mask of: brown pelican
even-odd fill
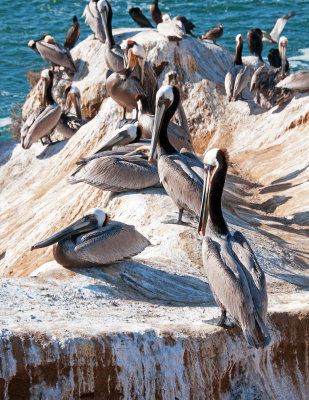
[[[154,0],[150,7],[150,14],[152,19],[155,23],[157,25],[163,22],[162,19],[162,15],[160,10],[158,6],[158,0]]]
[[[279,41],[279,51],[281,56],[282,62],[281,68],[269,70],[265,64],[256,70],[252,77],[250,89],[251,92],[256,91],[256,95],[255,100],[262,108],[268,109],[274,106],[281,104],[289,98],[291,94],[288,90],[277,88],[276,86],[285,76],[286,54],[286,49],[288,45],[288,41],[286,37],[281,37]]]
[[[227,311],[241,328],[249,345],[258,348],[267,346],[270,341],[270,336],[266,326],[267,310],[267,294],[265,277],[249,244],[241,232],[236,231],[233,236],[229,231],[222,213],[221,200],[227,169],[227,163],[228,159],[225,151],[220,149],[212,149],[205,154],[204,160],[205,170],[203,194],[198,232],[202,231],[203,239],[202,246],[203,262],[210,287],[216,302],[221,309],[222,314],[218,326],[229,327],[226,323]]]
[[[70,84],[66,86],[65,91],[66,102],[65,109],[61,116],[59,123],[57,126],[57,131],[64,135],[67,139],[68,138],[72,137],[83,124],[87,122],[86,120],[83,120],[82,115],[80,101],[81,96],[79,89],[75,86]],[[70,113],[70,111],[72,104],[75,109],[75,115]]]
[[[32,246],[31,250],[42,248],[54,244],[53,251],[54,258],[57,262],[65,267],[93,267],[120,261],[133,256],[144,250],[150,243],[144,236],[137,231],[133,225],[129,225],[116,221],[110,220],[107,214],[101,210],[97,209],[90,209],[82,218],[50,237]]]
[[[84,11],[82,16],[85,17],[85,23],[90,26],[90,27],[94,34],[94,38],[95,38],[99,40],[104,44],[106,39],[101,17],[97,4],[99,0],[90,0],[89,4],[85,7]]]
[[[179,210],[178,223],[182,222],[183,209],[195,215],[199,215],[202,192],[203,181],[201,177],[203,170],[203,165],[192,153],[184,154],[180,154],[171,144],[168,138],[167,130],[168,124],[175,112],[178,106],[180,98],[179,91],[176,86],[167,85],[160,88],[157,93],[156,100],[156,109],[154,126],[150,153],[149,158],[149,163],[153,162],[153,156],[157,145],[158,155],[158,171],[161,183],[168,194],[177,206]]]
[[[73,20],[73,24],[72,25],[69,29],[66,35],[64,42],[63,46],[69,49],[72,49],[76,43],[79,37],[80,33],[80,26],[79,24],[76,16],[74,16],[72,20]]]
[[[24,149],[29,149],[32,144],[33,143],[45,137],[49,137],[56,127],[60,119],[62,112],[61,108],[54,100],[52,96],[53,76],[53,72],[49,70],[42,70],[41,76],[43,83],[43,107],[34,112],[30,115],[21,129],[21,144]]]
[[[162,22],[157,25],[157,29],[159,33],[166,37],[171,41],[177,41],[182,40],[186,32],[183,24],[181,20],[179,20],[175,19],[171,20],[169,15],[167,14],[163,14],[162,17]]]
[[[286,77],[276,85],[277,88],[286,89],[293,91],[301,92],[305,92],[309,91],[309,70],[299,70],[294,73]]]
[[[37,43],[38,42],[44,40],[45,37],[49,35],[46,33],[44,33],[42,37],[40,39],[34,40],[30,40],[28,43],[28,47],[34,51],[38,54],[40,54],[38,50],[36,45]]]
[[[133,7],[129,9],[129,13],[131,17],[140,27],[145,28],[153,28],[152,24],[150,22],[144,15],[139,7]]]
[[[248,31],[247,36],[247,41],[248,47],[251,53],[259,58],[262,62],[264,62],[262,57],[261,55],[263,48],[262,35],[263,37],[262,32],[259,28],[255,28]]]
[[[268,53],[268,60],[270,65],[275,68],[281,68],[282,64],[282,61],[279,49],[271,48]],[[285,70],[288,74],[290,69],[288,60],[286,59],[285,66]]]
[[[210,30],[205,34],[200,37],[200,39],[205,40],[203,39],[212,40],[214,44],[216,41],[217,40],[223,35],[223,27],[221,23],[220,23],[216,26],[218,27],[213,28]]]
[[[72,72],[76,72],[77,71],[71,56],[70,51],[60,44],[56,42],[54,38],[49,35],[45,35],[43,39],[35,42],[35,46],[38,52],[45,61],[53,66],[61,66],[68,69]],[[28,44],[29,48],[33,44],[31,40]]]
[[[227,96],[229,101],[233,100],[237,100],[238,96],[240,96],[245,87],[246,87],[250,77],[250,71],[248,67],[243,65],[242,60],[243,37],[240,33],[236,37],[236,52],[235,57],[234,64],[227,73],[225,77],[225,87]]]
[[[109,191],[118,193],[127,191],[138,190],[154,186],[160,186],[159,178],[156,166],[152,166],[148,165],[147,157],[145,154],[148,150],[142,145],[132,150],[133,145],[127,145],[120,148],[114,147],[113,151],[105,151],[93,154],[79,161],[77,167],[67,178],[67,183],[74,184],[81,182]]]
[[[265,31],[262,31],[263,36],[262,40],[271,43],[278,43],[280,35],[284,28],[288,20],[296,14],[295,12],[292,12],[282,17],[277,19],[276,23],[270,34]]]

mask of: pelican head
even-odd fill
[[[28,43],[28,47],[33,49],[34,47],[35,49],[36,44],[34,40],[30,40]]]
[[[42,103],[44,107],[47,105],[47,88],[48,84],[52,78],[53,77],[52,73],[53,72],[48,69],[44,69],[41,73],[41,78],[43,83],[42,90]]]
[[[279,52],[281,57],[282,63],[282,75],[284,78],[285,74],[285,70],[286,56],[286,51],[288,44],[288,40],[285,36],[281,36],[279,40]]]
[[[158,91],[156,95],[156,105],[154,126],[152,135],[151,150],[148,161],[150,165],[153,161],[153,157],[156,147],[162,128],[165,117],[167,121],[167,124],[177,109],[179,102],[180,96],[178,88],[175,86],[170,85],[166,85],[161,87]]]
[[[243,42],[243,38],[242,34],[238,34],[236,37],[236,44],[238,45]]]
[[[146,56],[146,53],[144,47],[136,42],[132,40],[125,40],[121,42],[121,46],[122,50],[124,50],[126,54],[124,58],[126,63],[126,67],[129,67],[131,70],[135,65],[136,67],[137,75],[143,85],[144,72],[144,68]]]
[[[107,221],[107,217],[106,213],[99,209],[90,209],[84,216],[72,224],[65,228],[48,238],[42,241],[37,243],[31,247],[31,251],[32,250],[49,246],[60,241],[65,240],[77,235],[88,232],[103,226]]]
[[[55,43],[55,41],[54,37],[53,37],[50,35],[46,35],[44,38],[44,42],[49,43]]]
[[[201,207],[198,231],[199,234],[201,230],[204,237],[205,235],[206,228],[209,212],[209,199],[210,191],[213,179],[215,173],[218,169],[221,164],[226,164],[228,160],[228,156],[226,150],[217,148],[214,148],[205,153],[203,162],[204,164],[204,183],[203,190]]]
[[[166,13],[163,13],[162,16],[162,21],[165,22],[166,22],[171,20],[170,16]]]

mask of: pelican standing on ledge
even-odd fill
[[[115,221],[109,220],[108,215],[100,209],[90,209],[82,218],[50,237],[32,246],[31,250],[42,248],[54,244],[53,253],[55,260],[64,267],[96,267],[100,265],[108,264],[134,256],[144,250],[150,243],[144,236],[137,231],[134,226]]]
[[[226,75],[225,80],[225,87],[227,96],[229,101],[233,100],[235,101],[239,97],[249,81],[250,75],[250,71],[248,67],[243,65],[242,60],[243,37],[240,33],[236,37],[236,52],[234,61],[234,65],[230,69]]]
[[[87,122],[87,120],[83,120],[82,115],[81,106],[80,102],[81,96],[79,89],[75,86],[70,84],[65,87],[65,94],[66,102],[65,109],[61,116],[61,118],[57,127],[57,131],[64,135],[67,138],[71,138],[83,124]],[[75,115],[70,112],[71,106],[73,105],[75,109]]]
[[[181,20],[177,19],[175,19],[171,20],[169,15],[167,14],[163,14],[162,17],[162,22],[157,25],[157,29],[159,33],[168,38],[168,40],[173,41],[178,41],[182,40],[186,32],[185,28]]]
[[[180,100],[179,89],[175,86],[167,85],[162,87],[157,91],[155,119],[152,138],[151,149],[149,157],[149,163],[153,162],[153,156],[157,146],[158,156],[158,171],[161,182],[167,193],[177,206],[179,210],[179,214],[177,223],[182,223],[182,219],[183,209],[195,215],[199,215],[202,193],[203,180],[200,175],[203,169],[203,165],[192,153],[188,153],[188,156],[179,153],[171,144],[168,138],[167,127],[177,108]]]
[[[260,59],[260,61],[264,62],[261,54],[263,50],[263,44],[262,39],[263,35],[261,30],[259,28],[255,28],[248,31],[247,36],[247,41],[248,47],[251,53],[256,56]]]
[[[76,43],[79,37],[80,33],[80,26],[79,24],[76,16],[75,15],[72,19],[73,23],[71,27],[69,29],[66,35],[64,42],[63,46],[69,49],[72,49]]]
[[[201,40],[206,40],[204,39],[211,40],[212,40],[215,45],[217,40],[223,35],[223,27],[221,23],[220,23],[216,26],[218,27],[213,28],[210,30],[205,34],[200,37]]]
[[[21,129],[21,144],[24,149],[29,149],[33,143],[45,137],[49,137],[56,127],[60,119],[62,112],[61,108],[54,100],[52,96],[53,76],[53,72],[47,69],[42,71],[41,76],[43,83],[43,91],[42,95],[43,101],[43,107],[34,112],[30,115]],[[50,137],[49,142],[51,143]]]
[[[94,38],[100,40],[104,44],[106,39],[104,30],[100,13],[97,4],[99,0],[90,0],[89,4],[85,7],[82,17],[85,17],[85,23],[90,26],[90,27],[94,34]]]
[[[265,276],[249,244],[241,232],[237,231],[231,236],[222,213],[221,201],[227,170],[228,157],[225,151],[221,149],[212,149],[205,154],[204,159],[205,176],[199,226],[198,231],[202,231],[203,239],[202,246],[203,262],[210,287],[216,302],[221,309],[222,314],[218,325],[224,327],[231,327],[226,324],[226,313],[229,313],[241,328],[248,343],[255,348],[264,347],[270,343],[270,336],[266,326],[267,310],[267,293]]]

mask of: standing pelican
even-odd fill
[[[45,137],[49,137],[56,127],[60,119],[62,112],[61,108],[54,100],[52,96],[53,76],[53,72],[49,70],[43,70],[41,74],[41,78],[43,82],[43,107],[34,112],[30,115],[21,129],[21,144],[24,149],[29,149],[33,143]]]
[[[275,86],[278,88],[283,89],[287,89],[292,91],[301,92],[305,92],[309,91],[309,70],[299,70],[286,77]]]
[[[158,171],[161,182],[168,194],[177,206],[179,210],[178,223],[182,222],[183,209],[195,215],[199,215],[203,182],[199,174],[203,169],[202,163],[192,154],[188,152],[188,156],[179,153],[171,144],[168,138],[167,130],[168,124],[175,112],[178,106],[180,98],[179,91],[176,86],[167,85],[160,88],[157,93],[156,100],[156,105],[155,120],[152,138],[151,149],[149,157],[149,163],[153,162],[153,156],[157,145],[158,155]]]
[[[216,45],[216,40],[218,40],[223,34],[223,27],[221,23],[220,23],[216,26],[218,27],[213,28],[210,30],[205,34],[200,37],[200,39],[205,40],[203,39],[212,40]]]
[[[162,14],[158,6],[158,0],[154,0],[150,7],[150,14],[152,19],[155,23],[157,25],[163,22],[162,19]]]
[[[286,49],[288,45],[288,41],[286,37],[281,37],[279,41],[279,50],[282,62],[281,68],[269,70],[265,64],[258,68],[255,72],[252,77],[250,89],[251,92],[256,91],[255,101],[263,108],[269,109],[274,106],[278,105],[287,100],[290,96],[290,92],[284,89],[277,88],[276,85],[285,77],[286,53]]]
[[[90,0],[89,4],[85,7],[82,17],[85,17],[85,23],[90,26],[90,27],[94,34],[94,38],[100,40],[104,44],[106,39],[101,17],[97,4],[99,0]]]
[[[250,75],[250,71],[248,67],[243,65],[242,60],[243,37],[240,33],[236,37],[236,52],[235,56],[234,65],[230,69],[226,75],[225,80],[225,87],[227,96],[229,101],[233,100],[237,100],[238,96],[240,96],[242,92],[247,85]]]
[[[163,14],[162,18],[162,22],[157,25],[157,29],[159,33],[168,38],[168,40],[173,41],[177,41],[182,40],[186,32],[185,28],[181,20],[179,20],[175,19],[171,20],[169,15],[167,14]]]
[[[210,287],[216,302],[221,309],[222,314],[218,326],[229,327],[226,323],[226,311],[230,314],[242,330],[249,345],[257,348],[264,347],[270,343],[270,336],[266,326],[267,310],[267,294],[265,277],[249,244],[241,232],[237,231],[231,236],[222,213],[221,200],[227,169],[227,155],[223,149],[212,149],[205,154],[204,160],[205,170],[203,194],[198,232],[202,231],[203,239],[202,246],[203,262]]]
[[[148,165],[146,154],[148,151],[146,147],[136,143],[135,149],[132,150],[133,145],[124,146],[119,149],[115,147],[112,151],[105,151],[93,154],[79,161],[77,167],[70,175],[67,179],[67,183],[74,184],[82,182],[101,189],[118,193],[122,192],[142,189],[155,186],[160,186],[159,178],[156,166]]]
[[[153,28],[152,24],[150,22],[144,15],[139,7],[133,7],[129,9],[129,13],[131,17],[140,27],[145,28]]]
[[[61,66],[68,69],[73,73],[77,71],[72,58],[69,50],[60,44],[56,42],[52,36],[48,35],[44,35],[44,39],[35,42],[35,46],[38,52],[44,60],[52,65],[52,67],[57,66]],[[31,41],[31,43],[35,41]]]
[[[73,20],[73,24],[72,25],[69,29],[66,35],[64,42],[63,46],[69,49],[72,49],[76,43],[79,37],[80,33],[80,26],[79,24],[76,16],[74,16],[72,20]]]
[[[280,35],[284,28],[288,20],[296,14],[295,12],[292,12],[282,17],[277,19],[276,23],[270,34],[265,31],[262,31],[263,36],[262,40],[271,43],[278,43]]]
[[[262,57],[261,55],[263,48],[262,36],[263,36],[262,32],[259,28],[255,28],[248,31],[247,36],[247,41],[248,47],[251,53],[256,56],[260,59],[260,61],[264,62]]]
[[[55,260],[64,267],[93,267],[120,261],[133,256],[144,250],[150,243],[145,237],[136,230],[134,226],[115,221],[109,220],[108,215],[100,209],[90,209],[82,218],[50,237],[32,246],[31,250],[42,248],[54,244],[53,253]]]

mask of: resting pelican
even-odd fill
[[[260,59],[260,61],[264,62],[262,57],[261,54],[263,50],[262,33],[262,32],[259,28],[255,28],[248,31],[247,36],[247,41],[248,47],[251,53],[256,56]]]
[[[288,20],[296,14],[295,12],[292,12],[282,17],[277,19],[276,23],[270,34],[266,31],[262,31],[263,36],[262,40],[271,43],[278,43],[280,35],[284,28]]]
[[[246,87],[250,77],[250,71],[248,67],[243,65],[242,60],[243,37],[240,33],[236,37],[236,52],[234,61],[234,65],[229,70],[225,77],[225,87],[227,96],[229,101],[233,100],[235,101],[241,94],[245,87]]]
[[[29,41],[28,46],[32,48],[35,47],[37,51],[46,62],[52,65],[52,67],[57,66],[61,66],[68,69],[72,72],[76,72],[77,71],[72,58],[69,50],[60,44],[56,42],[52,36],[48,35],[44,35],[43,39],[36,41]],[[32,44],[35,43],[35,45]]]
[[[53,72],[49,70],[43,70],[41,74],[41,78],[43,82],[43,107],[34,112],[30,115],[21,129],[21,144],[24,149],[29,149],[33,143],[45,137],[49,137],[56,127],[60,119],[62,112],[61,108],[54,100],[52,96],[53,76]]]
[[[66,102],[65,109],[61,116],[59,123],[56,129],[67,138],[72,137],[83,124],[86,123],[86,120],[83,120],[80,102],[81,95],[79,89],[75,86],[70,84],[65,87],[65,94]],[[70,111],[72,104],[75,109],[75,115],[70,113]]]
[[[189,20],[186,17],[182,16],[177,16],[173,18],[176,21],[181,21],[185,29],[186,33],[191,35],[194,36],[191,31],[195,28],[195,25]]]
[[[158,6],[158,0],[154,0],[150,7],[150,14],[152,19],[155,23],[157,25],[163,22],[162,19],[162,14]]]
[[[223,35],[223,27],[221,23],[220,23],[216,26],[218,27],[213,28],[210,30],[205,34],[200,37],[200,39],[205,40],[203,39],[212,40],[214,44],[216,41],[217,40]]]
[[[175,112],[178,106],[180,98],[179,89],[175,86],[167,85],[160,88],[157,93],[156,100],[156,109],[154,126],[152,138],[151,149],[149,157],[149,163],[153,162],[153,156],[157,145],[158,155],[158,171],[161,182],[168,194],[177,206],[179,210],[178,223],[182,222],[183,209],[195,215],[199,215],[202,192],[203,181],[201,177],[203,169],[203,165],[192,153],[188,153],[188,156],[179,153],[170,143],[167,132],[168,124]]]
[[[140,27],[145,28],[153,28],[152,24],[150,22],[144,15],[139,7],[133,7],[129,9],[129,13],[131,17]]]
[[[105,43],[106,37],[105,38],[105,33],[103,27],[101,16],[97,6],[97,4],[99,0],[90,0],[89,4],[85,7],[82,17],[85,17],[85,23],[90,26],[90,27],[94,34],[94,38],[98,39],[99,40],[103,43]]]
[[[249,345],[258,348],[267,346],[270,341],[270,336],[266,326],[267,310],[267,294],[265,277],[249,244],[241,232],[237,231],[231,236],[222,213],[221,200],[227,169],[228,156],[223,149],[212,149],[205,154],[204,159],[205,170],[203,194],[198,231],[202,231],[203,239],[202,246],[203,262],[210,287],[216,302],[221,309],[222,314],[218,326],[229,327],[226,323],[226,311],[232,316],[236,323],[240,326]]]
[[[294,73],[286,77],[276,85],[276,87],[282,89],[286,89],[299,92],[305,92],[309,91],[309,70],[299,70]]]
[[[32,246],[31,250],[42,248],[54,244],[53,253],[55,260],[64,267],[94,267],[115,262],[120,261],[133,256],[144,250],[150,243],[142,234],[137,231],[133,225],[128,225],[117,221],[109,220],[108,215],[100,209],[90,209],[82,218],[50,237]]]
[[[128,191],[137,190],[155,186],[160,186],[159,178],[156,166],[149,166],[145,152],[149,151],[144,146],[140,146],[132,151],[131,144],[118,149],[114,147],[113,151],[105,151],[91,155],[78,162],[78,166],[67,178],[67,183],[74,184],[82,182],[95,187],[117,193]]]
[[[64,42],[63,46],[69,49],[72,49],[76,43],[79,37],[80,33],[80,26],[79,24],[76,16],[74,16],[72,20],[73,20],[73,24],[72,25],[69,29],[66,35]]]
[[[279,41],[279,51],[281,56],[282,62],[281,68],[269,70],[265,64],[256,70],[252,77],[250,90],[251,92],[256,91],[256,95],[255,100],[262,108],[266,108],[268,109],[285,101],[290,97],[290,92],[284,89],[277,88],[276,86],[285,76],[286,52],[288,41],[286,37],[281,37]]]
[[[159,33],[166,37],[171,41],[177,41],[182,40],[186,32],[183,24],[182,21],[175,19],[171,20],[169,15],[167,14],[163,14],[162,18],[162,22],[157,25],[157,29]]]

